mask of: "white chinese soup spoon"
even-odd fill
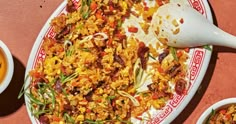
[[[194,47],[206,45],[212,45],[223,46],[227,47],[236,48],[236,38],[232,35],[223,31],[210,22],[203,16],[194,9],[191,7],[187,5],[181,5],[177,3],[169,3],[162,6],[154,13],[153,18],[151,24],[151,29],[154,33],[156,38],[170,46],[175,47],[183,48],[184,47]]]

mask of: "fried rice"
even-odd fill
[[[188,49],[177,49],[167,46],[160,41],[154,44],[147,44],[146,41],[142,41],[133,35],[141,30],[148,34],[149,25],[152,18],[152,14],[162,5],[169,2],[168,0],[160,0],[152,1],[156,4],[150,8],[145,1],[139,0],[80,0],[77,5],[73,1],[69,0],[66,7],[66,12],[56,17],[51,21],[51,25],[56,35],[55,37],[44,37],[42,47],[45,54],[44,60],[38,62],[36,66],[30,71],[29,76],[32,79],[29,87],[29,93],[24,93],[30,98],[31,113],[38,119],[40,123],[83,123],[87,124],[102,123],[132,123],[131,118],[142,121],[147,121],[152,119],[152,113],[149,112],[150,108],[158,110],[164,107],[168,100],[172,99],[174,93],[183,95],[187,89],[188,82],[186,81],[187,71],[186,62],[188,58]],[[144,22],[140,23],[141,29],[132,24],[128,27],[122,27],[123,22],[130,17],[130,15],[143,18]],[[132,34],[130,36],[126,35],[127,31]],[[146,112],[147,117],[141,116]]]

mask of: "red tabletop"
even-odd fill
[[[29,124],[31,123],[27,113],[23,98],[18,101],[17,96],[23,84],[25,70],[30,52],[36,38],[38,34],[48,18],[52,13],[60,4],[64,0],[0,0],[0,38],[10,49],[13,55],[14,59],[15,70],[12,81],[7,90],[0,95],[0,124],[16,124],[20,123]],[[222,99],[236,96],[235,88],[236,90],[236,50],[222,47],[214,47],[212,57],[208,69],[199,89],[191,101],[178,117],[172,123],[195,123],[203,111],[212,104]],[[232,34],[236,35],[236,4],[235,0],[208,0],[211,6],[215,17],[216,24],[222,29]]]

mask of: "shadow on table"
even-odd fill
[[[11,81],[9,85],[5,91],[1,94],[0,95],[0,117],[2,116],[6,116],[12,113],[13,113],[19,109],[24,103],[24,99],[23,97],[20,99],[17,98],[22,86],[23,86],[24,80],[25,68],[24,66],[17,58],[13,57],[14,63],[14,73]]]
[[[216,46],[215,48],[214,46],[214,51],[218,52],[219,53],[226,53],[224,52],[231,53],[236,53],[236,49],[225,47]]]

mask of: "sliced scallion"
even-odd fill
[[[22,96],[26,91],[29,87],[28,85],[26,88],[26,82],[29,77],[29,75],[27,75],[24,81],[24,83],[19,93],[17,98],[20,99]]]
[[[213,108],[209,117],[206,122],[208,123],[206,124],[209,124],[209,122],[211,119],[215,114],[216,113],[214,109]]]
[[[108,96],[107,99],[110,104],[112,102],[110,101],[116,98],[116,96]]]
[[[67,77],[63,80],[62,79],[62,84],[63,84],[76,78],[79,74],[75,72],[76,73],[74,73]]]
[[[155,56],[154,58],[149,52],[148,56],[154,60],[156,60]]]
[[[212,51],[212,48],[208,45],[204,45],[203,48],[207,50]]]
[[[81,48],[79,49],[85,52],[90,52],[92,51],[88,48]]]
[[[67,113],[64,113],[64,116],[63,116],[66,121],[66,123],[73,123],[74,124],[75,122],[73,118]]]
[[[178,61],[177,52],[175,48],[171,47],[170,46],[170,50],[173,57],[176,61]]]
[[[40,101],[40,100],[35,98],[31,93],[25,93],[26,95],[30,100],[32,102],[38,105],[44,105],[44,103]]]

